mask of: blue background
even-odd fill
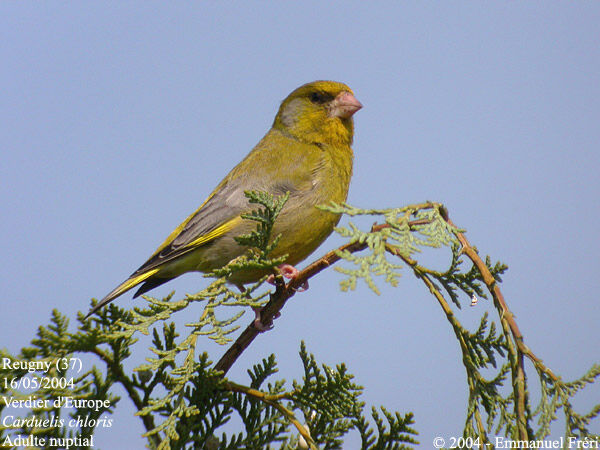
[[[510,265],[501,287],[531,349],[565,379],[577,378],[598,360],[598,268],[600,95],[600,4],[596,2],[255,2],[220,3],[198,2],[2,2],[0,36],[0,131],[2,151],[0,178],[1,309],[0,345],[15,352],[30,341],[38,325],[46,323],[54,307],[74,318],[76,311],[87,311],[90,297],[102,297],[140,265],[268,130],[280,101],[297,86],[319,78],[346,82],[365,107],[355,115],[355,170],[348,201],[359,207],[389,207],[427,200],[442,201],[478,250]],[[423,286],[406,269],[398,289],[383,287],[379,298],[363,286],[348,294],[338,291],[341,275],[331,270],[311,281],[311,290],[290,300],[274,330],[259,337],[230,373],[234,380],[246,384],[245,368],[273,352],[278,356],[282,378],[300,378],[299,343],[302,338],[319,360],[332,365],[344,361],[365,389],[366,406],[383,404],[391,410],[414,411],[423,448],[428,448],[434,436],[459,436],[464,425],[467,394],[459,347],[442,312]],[[121,401],[112,429],[99,430],[94,444],[101,447],[142,448],[142,426],[127,399]],[[151,292],[156,296],[197,292],[207,283],[200,275],[190,274]],[[459,318],[474,326],[490,303],[482,299],[476,308],[464,307]],[[600,398],[597,385],[577,399],[577,407],[588,408]],[[215,362],[225,350],[207,341],[205,345]],[[343,242],[333,235],[313,257]],[[126,294],[117,301],[122,307],[142,303]],[[199,310],[187,309],[179,324],[193,320]],[[142,342],[133,360],[138,363],[148,356]],[[564,430],[560,420],[555,428],[557,436]],[[354,435],[346,446],[357,445]]]

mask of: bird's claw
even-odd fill
[[[291,280],[296,278],[301,273],[298,269],[291,265],[287,264],[283,264],[277,267],[283,277]],[[307,290],[309,286],[308,281],[304,281],[301,286],[296,289],[299,293]],[[269,275],[266,281],[270,284],[275,285],[275,275]]]
[[[263,308],[261,307],[252,307],[255,314],[255,318],[253,323],[255,328],[260,332],[271,330],[273,328],[273,324],[265,325],[262,321],[261,316]],[[291,280],[296,278],[301,272],[293,266],[288,264],[281,264],[278,268],[283,277]],[[308,281],[304,281],[296,290],[300,292],[308,290]],[[276,285],[275,275],[271,274],[266,280],[269,284]],[[278,312],[274,315],[273,320],[277,319],[282,314]]]
[[[256,306],[257,307],[251,307],[255,314],[255,318],[253,323],[255,328],[260,332],[268,331],[274,328],[274,326],[272,323],[268,325],[263,324],[261,317],[262,312],[264,308]],[[273,316],[273,320],[274,320],[280,317],[282,313],[278,312]]]

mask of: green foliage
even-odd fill
[[[243,293],[230,290],[225,279],[238,270],[259,270],[269,273],[284,260],[269,258],[280,237],[272,236],[273,224],[289,196],[275,197],[262,193],[248,192],[246,197],[259,208],[241,217],[257,224],[256,230],[238,238],[240,244],[248,247],[247,253],[211,275],[214,279],[204,290],[174,302],[171,295],[161,300],[146,296],[147,307],[127,311],[112,304],[88,320],[80,313],[78,331],[69,331],[69,319],[54,310],[49,325],[38,329],[37,337],[15,357],[2,349],[0,357],[22,362],[50,362],[51,368],[45,376],[71,381],[69,386],[49,385],[35,388],[35,398],[50,400],[46,406],[29,410],[28,421],[16,426],[0,426],[0,439],[13,438],[19,434],[58,439],[91,438],[96,428],[111,426],[111,415],[121,399],[113,393],[118,384],[134,404],[150,448],[167,449],[199,448],[211,450],[218,449],[304,448],[341,449],[348,432],[357,431],[364,450],[412,448],[416,444],[412,413],[402,414],[380,407],[365,413],[365,405],[360,399],[363,391],[342,362],[333,367],[318,363],[302,342],[299,355],[304,369],[301,378],[288,383],[279,378],[275,355],[268,356],[248,370],[248,385],[237,384],[215,369],[202,345],[204,336],[222,345],[229,343],[245,308],[265,305],[268,296],[283,292],[281,285],[274,294],[263,288],[262,281],[246,287]],[[422,281],[443,310],[460,346],[469,393],[463,437],[479,438],[484,445],[492,433],[515,438],[542,439],[550,434],[551,425],[561,410],[566,420],[566,436],[597,438],[590,430],[590,422],[600,414],[600,404],[584,415],[574,411],[572,397],[600,377],[600,366],[595,365],[577,381],[565,382],[542,363],[524,343],[513,316],[497,289],[506,266],[487,257],[483,262],[458,229],[450,222],[442,205],[430,202],[395,209],[363,210],[346,205],[330,205],[323,208],[340,215],[380,217],[370,231],[363,231],[351,223],[337,230],[349,243],[332,254],[350,265],[337,269],[346,276],[341,283],[342,290],[354,289],[361,279],[377,294],[377,276],[396,287],[403,266]],[[4,398],[25,399],[33,394],[30,388],[43,373],[19,368],[2,371],[3,379],[15,381],[0,387]],[[499,317],[492,319],[487,311],[483,313],[478,327],[473,332],[464,327],[452,305],[460,310],[463,299],[490,299]],[[439,248],[448,247],[452,254],[447,270],[438,271],[421,265],[417,259],[423,247]],[[152,342],[146,362],[129,374],[124,368],[139,335],[152,335]],[[193,302],[203,306],[199,317],[186,324],[185,333],[179,334],[170,319]],[[531,379],[539,379],[540,401],[534,409],[530,404],[528,388]],[[82,358],[96,358],[101,364],[82,371],[66,363]],[[89,401],[69,409],[52,401],[64,397]],[[88,420],[76,426],[49,426],[42,424],[80,418]],[[525,376],[524,357],[532,362],[538,378]],[[239,430],[225,431],[232,418],[243,424]],[[225,315],[227,307],[242,310]],[[0,402],[0,413],[7,409],[6,402]]]
[[[240,244],[248,247],[248,253],[234,260],[226,266],[207,275],[211,278],[216,278],[208,287],[193,295],[188,295],[183,299],[175,302],[171,301],[171,295],[162,301],[149,296],[143,296],[148,302],[148,309],[133,308],[132,320],[122,320],[123,330],[114,331],[114,336],[131,337],[136,331],[147,335],[154,324],[168,320],[172,315],[186,308],[190,303],[197,302],[204,304],[204,309],[198,321],[187,324],[191,331],[192,335],[207,336],[219,344],[224,345],[232,341],[229,336],[240,328],[237,322],[244,314],[243,309],[231,315],[221,318],[217,316],[216,310],[223,311],[225,307],[257,308],[264,305],[269,294],[268,290],[258,291],[264,280],[246,286],[244,292],[233,291],[227,284],[227,278],[237,271],[258,270],[268,273],[284,261],[286,257],[270,259],[269,255],[279,240],[279,236],[272,237],[273,225],[290,195],[288,194],[278,197],[263,192],[245,192],[250,203],[262,206],[248,214],[243,214],[242,218],[257,223],[257,229],[251,233],[236,238]],[[177,347],[170,350],[171,357],[188,350],[191,336]]]
[[[129,357],[129,350],[134,341],[114,340],[103,350],[98,349],[91,342],[97,340],[86,333],[68,333],[69,320],[57,310],[53,310],[50,324],[46,327],[40,326],[30,346],[23,348],[18,356],[11,355],[5,349],[0,349],[0,359],[8,358],[16,362],[46,362],[50,364],[50,370],[46,372],[19,370],[3,370],[2,378],[13,382],[16,386],[2,389],[2,396],[7,399],[24,400],[32,396],[32,390],[35,398],[48,401],[40,408],[33,408],[24,418],[23,424],[17,427],[0,425],[0,442],[4,443],[7,437],[14,439],[18,434],[35,436],[58,440],[71,439],[78,437],[84,439],[92,435],[98,422],[110,426],[113,420],[109,417],[120,400],[112,391],[118,375],[110,371],[105,376],[95,367],[81,374],[74,374],[70,369],[70,357],[74,354],[87,351],[93,347],[103,357],[112,357],[116,360]],[[86,405],[66,408],[64,400],[68,396],[72,401],[85,400]],[[45,379],[67,380],[71,382],[64,385],[46,384]],[[77,427],[59,426],[67,423],[71,420],[79,421]],[[0,414],[7,410],[5,402],[0,402]],[[101,407],[91,407],[100,403]]]
[[[591,432],[589,428],[591,421],[600,415],[600,404],[595,405],[588,414],[580,414],[573,410],[571,399],[575,394],[600,377],[600,365],[594,364],[582,377],[571,382],[555,381],[545,373],[541,367],[536,367],[540,381],[542,395],[539,403],[532,415],[538,418],[540,426],[536,434],[536,438],[547,436],[550,432],[550,427],[552,419],[557,416],[558,410],[563,409],[566,417],[566,437],[573,437],[581,439],[587,437],[600,440],[600,434]]]
[[[274,198],[271,194],[264,192],[256,192],[251,191],[245,192],[250,204],[257,204],[263,207],[246,214],[241,215],[242,219],[258,222],[257,229],[248,234],[234,238],[241,245],[257,249],[262,257],[266,257],[277,245],[281,236],[277,236],[272,239],[272,231],[275,221],[283,208],[289,197],[289,192],[278,198]]]
[[[336,270],[348,276],[340,284],[342,291],[355,290],[358,280],[363,280],[374,293],[381,294],[374,281],[373,276],[381,276],[388,283],[395,287],[398,285],[400,274],[399,269],[404,265],[390,261],[391,256],[387,250],[387,246],[393,246],[403,255],[408,257],[421,251],[422,247],[437,248],[451,244],[457,244],[454,227],[450,226],[444,218],[439,208],[429,204],[413,205],[401,208],[385,209],[359,209],[346,204],[338,205],[333,203],[321,209],[338,214],[344,214],[350,216],[377,216],[381,218],[384,225],[368,232],[362,231],[350,221],[347,227],[339,227],[335,230],[342,236],[348,239],[349,243],[364,243],[368,246],[369,252],[365,254],[357,254],[344,250],[338,252],[341,258],[352,263],[353,267],[337,267]]]
[[[468,271],[461,271],[464,260],[461,256],[460,245],[454,242],[451,247],[452,251],[452,256],[449,268],[445,272],[430,271],[429,274],[441,285],[452,301],[459,309],[461,308],[460,297],[460,292],[462,292],[470,298],[482,298],[487,299],[486,288],[479,272],[473,264]],[[485,262],[493,277],[498,282],[502,282],[501,276],[509,267],[501,262],[496,262],[492,267],[491,260],[488,255]]]
[[[565,437],[599,439],[589,428],[590,422],[600,414],[600,403],[585,415],[575,412],[572,403],[573,395],[600,377],[600,366],[595,365],[580,378],[571,382],[565,382],[548,368],[524,344],[515,322],[507,320],[513,316],[505,304],[496,297],[495,287],[502,282],[501,276],[508,268],[501,262],[492,263],[488,255],[482,263],[491,279],[487,280],[471,256],[471,266],[465,269],[465,242],[460,242],[459,236],[462,232],[447,219],[447,213],[442,205],[430,202],[393,209],[379,210],[354,208],[348,205],[328,205],[325,210],[351,216],[379,216],[380,220],[368,233],[351,224],[336,230],[351,243],[365,243],[366,253],[339,251],[338,255],[353,265],[349,268],[336,268],[348,277],[341,282],[342,290],[354,289],[358,280],[363,280],[374,292],[379,293],[374,281],[373,275],[383,276],[385,280],[395,287],[399,276],[398,268],[407,265],[416,277],[422,280],[441,306],[456,335],[462,354],[462,361],[466,369],[469,394],[464,436],[478,438],[492,448],[487,436],[491,434],[508,436],[517,439],[542,439],[548,436],[560,410],[564,413],[566,425]],[[473,333],[463,326],[445,298],[444,292],[457,308],[461,310],[461,297],[473,300],[492,298],[498,315],[497,322],[490,320],[488,312],[484,312],[477,329]],[[444,271],[438,271],[422,266],[415,258],[423,247],[437,247],[448,246],[452,253],[449,267]],[[536,408],[532,411],[523,361],[524,356],[532,361],[538,376],[541,398]],[[505,388],[509,374],[511,378],[512,390]],[[396,264],[398,257],[404,264]],[[517,399],[523,406],[517,407]],[[525,423],[521,429],[517,423]]]
[[[260,449],[278,443],[283,448],[296,448],[291,445],[299,441],[297,426],[307,428],[314,444],[325,449],[343,448],[341,438],[350,430],[357,429],[369,444],[364,449],[384,448],[374,445],[372,435],[377,432],[377,445],[400,448],[388,445],[402,442],[413,443],[412,416],[388,415],[388,429],[379,422],[379,416],[374,411],[377,429],[375,433],[363,414],[364,404],[360,400],[362,388],[354,384],[344,365],[340,364],[334,369],[324,365],[320,367],[302,343],[300,355],[304,368],[304,378],[294,382],[288,391],[284,380],[269,381],[277,372],[275,356],[271,355],[248,371],[250,383],[247,387],[230,382],[214,369],[206,352],[195,356],[196,340],[185,338],[180,343],[173,323],[164,324],[161,332],[153,330],[153,352],[158,356],[149,363],[138,367],[133,374],[126,374],[122,368],[136,340],[113,336],[122,330],[121,321],[131,319],[131,314],[117,306],[100,312],[101,319],[93,325],[82,321],[79,332],[69,332],[67,319],[57,311],[53,312],[50,326],[41,328],[31,347],[25,348],[17,358],[3,351],[1,356],[26,361],[42,358],[55,364],[59,356],[92,353],[103,361],[105,374],[96,366],[82,375],[74,378],[74,386],[67,389],[40,389],[35,392],[36,398],[53,400],[62,396],[109,401],[110,407],[101,409],[77,408],[69,416],[107,421],[120,399],[111,393],[117,383],[123,386],[133,401],[148,431],[145,435],[151,448],[168,449],[200,448],[237,449]],[[35,434],[40,437],[91,436],[95,427],[34,427],[0,428],[0,440],[10,436]],[[64,411],[60,407],[44,410],[33,410],[30,417],[40,420],[59,420]],[[237,434],[217,433],[235,414],[242,422],[245,428]],[[175,348],[188,348],[183,363],[177,365],[172,356]],[[311,421],[303,426],[296,418],[293,411],[310,412]],[[27,372],[22,370],[3,374],[6,378],[16,379],[25,377]],[[23,398],[16,388],[2,394]],[[64,371],[52,375],[70,378],[74,374]]]
[[[272,259],[268,257],[279,242],[281,236],[272,236],[272,232],[275,221],[289,198],[289,192],[277,198],[266,192],[247,191],[245,194],[251,204],[257,204],[262,207],[240,216],[242,219],[257,222],[257,229],[247,234],[236,237],[235,240],[241,245],[249,247],[248,254],[236,259],[222,269],[217,269],[208,276],[226,278],[236,271],[243,270],[271,271],[286,260],[285,256]]]
[[[359,432],[364,449],[373,449],[388,448],[392,449],[409,448],[406,444],[419,444],[413,437],[418,433],[410,427],[413,423],[412,414],[401,415],[397,413],[391,414],[382,406],[381,410],[388,421],[386,426],[374,407],[371,414],[376,426],[375,431],[363,413],[364,403],[359,400],[363,388],[352,382],[353,376],[348,373],[345,364],[340,364],[334,369],[326,365],[319,365],[312,354],[309,355],[303,342],[300,353],[304,368],[304,376],[301,383],[293,382],[294,389],[290,395],[290,409],[301,409],[311,435],[321,449],[343,449],[343,436],[351,430],[355,429]]]

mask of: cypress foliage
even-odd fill
[[[586,413],[576,413],[572,400],[575,394],[600,377],[600,365],[594,365],[577,380],[567,382],[553,372],[527,346],[499,286],[507,265],[481,258],[462,231],[453,224],[442,204],[430,202],[391,209],[359,209],[346,204],[323,206],[327,211],[352,217],[373,216],[378,222],[365,232],[351,222],[337,231],[348,243],[318,259],[301,272],[299,278],[286,283],[277,274],[275,290],[265,288],[263,279],[240,292],[230,289],[225,278],[238,270],[257,269],[275,272],[284,259],[269,258],[280,237],[272,235],[273,226],[289,195],[276,197],[260,192],[247,192],[248,200],[258,207],[243,218],[257,223],[256,230],[237,239],[249,252],[209,275],[213,279],[204,290],[174,302],[172,294],[161,300],[146,295],[147,306],[129,311],[112,304],[87,320],[79,313],[77,330],[69,331],[69,319],[54,309],[48,326],[40,326],[36,337],[17,356],[0,349],[0,358],[9,358],[15,368],[2,370],[1,396],[17,400],[32,397],[49,401],[42,407],[32,409],[20,425],[0,426],[0,442],[7,444],[20,435],[59,439],[92,437],[96,427],[107,422],[121,400],[114,392],[116,385],[123,386],[146,430],[144,436],[150,448],[165,449],[201,448],[208,449],[315,448],[342,449],[344,436],[352,430],[358,433],[364,450],[413,448],[417,443],[412,413],[389,412],[384,406],[367,411],[360,398],[363,391],[342,362],[333,367],[318,363],[302,341],[299,356],[305,372],[290,384],[279,378],[275,355],[268,356],[249,369],[247,384],[229,379],[226,372],[259,332],[250,325],[230,346],[245,309],[263,307],[262,318],[268,324],[302,283],[341,259],[344,264],[334,269],[342,273],[341,290],[353,290],[361,281],[379,295],[378,280],[397,286],[403,270],[419,278],[446,315],[461,350],[469,393],[463,435],[491,448],[490,436],[499,435],[526,441],[547,438],[559,413],[566,421],[565,437],[599,439],[588,427],[600,412],[600,403]],[[478,328],[470,332],[459,320],[458,313],[465,300],[475,305],[479,299],[490,299],[497,317],[483,312]],[[452,254],[447,270],[439,271],[421,265],[417,259],[422,248],[448,248]],[[139,333],[153,336],[148,361],[129,373],[123,367],[133,351]],[[194,302],[203,306],[200,317],[179,334],[170,318]],[[216,365],[201,347],[205,337],[230,348]],[[69,382],[41,385],[42,372],[24,369],[29,362],[49,362],[50,370],[42,376]],[[92,355],[99,363],[82,372],[71,366],[71,356]],[[237,433],[225,433],[220,428],[235,416],[244,426]],[[537,383],[541,397],[536,405],[530,404],[529,383]],[[54,400],[66,397],[83,401],[68,409]],[[78,418],[82,421],[75,427],[51,425]],[[525,359],[532,364],[534,371],[526,377]],[[8,407],[1,402],[0,413]]]

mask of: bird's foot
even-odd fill
[[[293,279],[297,277],[301,272],[293,266],[288,264],[281,264],[278,268],[280,272],[283,277],[289,279]],[[301,286],[296,291],[302,292],[307,290],[309,286],[308,281],[304,281]],[[275,286],[275,275],[271,275],[267,278],[267,282]]]
[[[256,306],[258,307],[252,307],[255,314],[255,318],[253,323],[255,328],[260,332],[270,331],[274,326],[272,323],[268,325],[263,324],[261,317],[262,312],[264,308]],[[280,317],[282,313],[277,312],[273,318],[274,320]]]
[[[265,325],[262,321],[261,316],[263,308],[261,307],[252,307],[255,314],[254,327],[261,332],[267,331],[273,328],[273,324]],[[301,272],[293,266],[288,264],[283,264],[277,267],[283,277],[291,280],[297,277]],[[308,282],[306,281],[296,290],[300,291],[304,291],[308,289]],[[267,282],[275,286],[275,275],[271,275],[267,278]],[[274,320],[281,316],[281,312],[277,312],[273,319]]]
[[[267,331],[273,328],[273,324],[265,325],[262,321],[261,316],[263,308],[261,307],[252,307],[255,314],[254,327],[261,332]],[[297,277],[301,272],[293,266],[288,264],[283,264],[277,267],[283,277],[291,280]],[[301,292],[308,289],[308,283],[306,280],[297,290]],[[271,284],[275,286],[275,275],[270,275],[266,281]],[[272,320],[276,319],[282,315],[278,311]]]

